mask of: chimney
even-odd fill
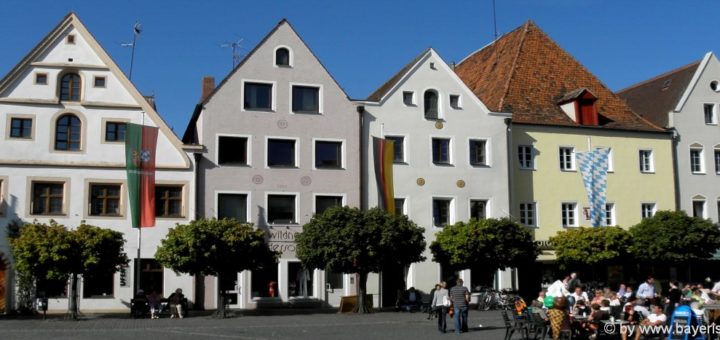
[[[210,76],[204,76],[202,82],[202,92],[200,101],[202,102],[205,101],[208,96],[212,93],[215,88],[215,81],[214,77]]]

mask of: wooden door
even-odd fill
[[[0,313],[5,313],[6,311],[6,271],[4,268],[0,268]]]

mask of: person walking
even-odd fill
[[[463,286],[463,280],[458,277],[456,286],[450,289],[449,293],[451,301],[453,305],[455,317],[454,326],[455,324],[455,333],[467,332],[468,305],[470,300],[470,293],[468,289]]]
[[[435,305],[431,301],[430,307],[428,313],[427,320],[432,320],[433,317],[436,316],[437,312],[435,309]],[[441,284],[437,283],[432,290],[431,289],[429,296],[430,294],[431,299],[434,299],[434,295],[437,290],[440,289]]]
[[[433,299],[431,304],[432,308],[436,313],[438,321],[438,330],[442,333],[446,333],[446,319],[448,310],[451,306],[450,298],[449,297],[446,282],[443,281],[438,284],[438,288],[434,290]]]

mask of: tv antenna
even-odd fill
[[[133,26],[133,39],[132,43],[123,43],[122,42],[121,47],[132,47],[130,66],[129,70],[128,79],[131,80],[132,78],[132,74],[134,62],[134,57],[136,44],[136,40],[142,31],[142,26],[140,22],[138,21],[137,20]]]
[[[242,47],[242,43],[243,39],[241,38],[236,41],[232,42],[227,42],[220,45],[220,47],[225,48],[231,48],[232,54],[232,68],[234,69],[240,61],[241,59],[241,53],[240,51]]]

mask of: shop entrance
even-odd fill
[[[238,285],[240,273],[228,273],[220,277],[220,285],[219,289],[224,293],[225,299],[224,303],[232,308],[239,308],[239,301],[241,301],[241,291],[239,285]]]
[[[289,297],[301,297],[305,298],[313,296],[314,284],[311,270],[304,268],[300,262],[288,262],[288,293]]]
[[[325,289],[326,293],[326,301],[329,305],[334,306],[339,306],[341,298],[344,294],[345,289],[344,274],[331,272],[326,271],[326,285]]]

